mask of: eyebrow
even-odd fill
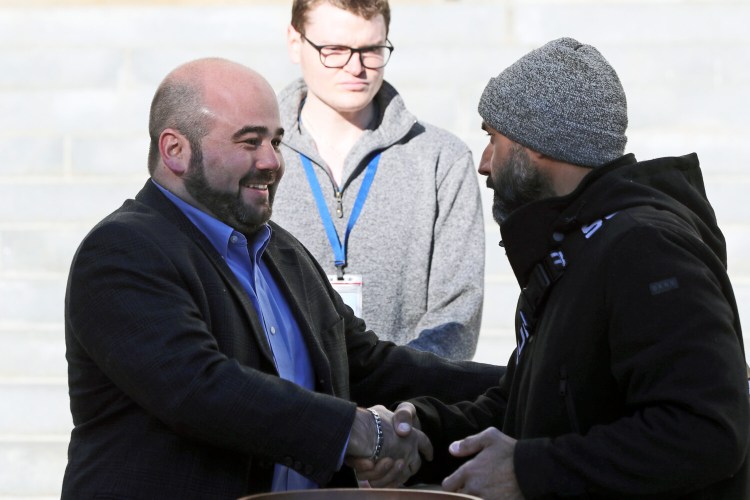
[[[321,48],[326,47],[336,47],[354,49],[356,50],[371,49],[388,46],[389,41],[387,36],[382,42],[373,43],[373,44],[356,47],[354,47],[339,43],[322,43],[320,44],[314,43],[310,40],[304,35],[302,35],[307,41],[313,45]]]
[[[481,129],[485,131],[485,132],[489,132],[486,124],[483,120],[481,124]]]
[[[232,138],[236,140],[247,134],[269,135],[269,128],[262,126],[251,126],[249,125],[242,128],[233,134]],[[283,136],[284,132],[284,128],[280,128],[275,131],[275,136]]]

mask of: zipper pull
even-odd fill
[[[343,210],[342,195],[342,191],[338,190],[337,190],[335,194],[336,200],[336,213],[338,218],[343,218]]]

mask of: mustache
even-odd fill
[[[486,187],[493,190],[495,189],[495,187],[490,176],[487,176],[486,183]]]

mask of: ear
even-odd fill
[[[189,166],[191,155],[191,150],[189,142],[186,137],[176,130],[168,128],[161,132],[159,139],[159,148],[162,161],[168,170],[178,177],[185,174]]]
[[[287,29],[287,47],[289,56],[291,61],[296,64],[299,64],[300,60],[300,54],[302,49],[302,45],[303,41],[300,33],[290,24]]]

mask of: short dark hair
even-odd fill
[[[304,28],[306,21],[306,16],[309,11],[321,3],[327,2],[335,7],[342,9],[369,20],[380,14],[384,17],[387,36],[390,22],[390,9],[388,0],[294,0],[292,7],[292,15],[291,24],[297,32],[304,34]]]
[[[198,86],[184,83],[167,80],[160,85],[153,98],[150,110],[149,127],[150,143],[148,157],[148,165],[149,173],[153,175],[160,157],[159,146],[159,138],[163,130],[170,128],[177,130],[187,138],[192,147],[199,145],[201,140],[209,131],[209,119],[206,114],[202,112],[203,98],[201,90]]]

